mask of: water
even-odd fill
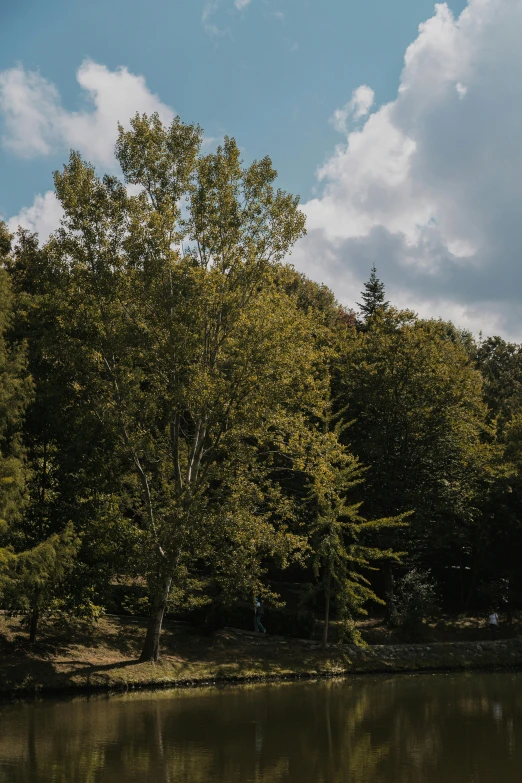
[[[224,783],[516,783],[522,779],[522,673],[479,674],[475,673],[401,676],[187,691],[176,691],[32,702],[0,705],[0,783]]]

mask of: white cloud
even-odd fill
[[[466,95],[467,91],[467,87],[459,82],[458,81],[455,85],[455,90],[456,88],[457,93],[461,99]]]
[[[90,60],[85,60],[77,71],[77,81],[84,92],[87,107],[80,111],[68,111],[62,106],[59,94],[55,87],[37,72],[27,71],[20,66],[0,72],[0,111],[4,119],[3,144],[19,156],[30,157],[50,153],[57,149],[72,147],[81,151],[91,162],[111,168],[115,164],[113,152],[117,134],[117,123],[127,124],[129,119],[137,112],[150,114],[156,110],[164,121],[169,122],[174,116],[173,111],[148,89],[144,77],[130,73],[127,68],[121,67],[114,71]]]
[[[26,72],[21,66],[0,72],[0,111],[4,118],[4,133],[3,140],[4,146],[21,156],[28,157],[50,153],[59,136],[56,126],[56,110],[59,105],[59,95],[55,87],[44,79],[36,72]]]
[[[58,149],[70,147],[77,149],[92,162],[113,170],[117,168],[114,152],[118,122],[125,125],[136,112],[151,114],[156,111],[164,122],[170,122],[174,115],[171,109],[150,92],[143,77],[133,75],[125,67],[112,71],[87,59],[77,71],[78,82],[91,104],[91,108],[78,112],[68,112],[62,106],[60,96],[55,86],[42,77],[39,73],[27,71],[20,66],[0,73],[0,115],[4,121],[4,145],[19,156],[28,157],[47,155]],[[9,230],[14,233],[20,226],[38,234],[44,242],[59,226],[63,211],[53,191],[48,191],[43,195],[37,194],[31,206],[22,208],[18,214],[7,219]],[[217,136],[204,136],[202,144],[204,150],[213,149],[220,140]],[[137,186],[127,185],[128,192],[134,194],[141,189]]]
[[[321,194],[304,205],[310,234],[295,248],[293,262],[306,273],[329,284],[345,303],[354,304],[374,262],[391,299],[400,306],[412,306],[424,315],[449,317],[476,330],[501,329],[505,335],[522,339],[522,252],[522,81],[518,78],[522,65],[519,31],[522,26],[522,0],[471,0],[457,19],[444,4],[437,4],[432,18],[420,25],[417,39],[408,47],[396,99],[371,112],[373,93],[366,85],[353,92],[350,102],[335,113],[332,121],[346,136],[318,172]],[[364,121],[349,129],[348,119]]]
[[[240,11],[245,8],[250,4],[251,0],[235,0],[234,4],[236,9]]]
[[[362,85],[353,91],[351,100],[343,107],[335,111],[331,119],[332,125],[340,132],[347,132],[347,121],[351,116],[356,120],[360,119],[368,114],[374,102],[374,91],[366,85]]]
[[[41,240],[46,241],[52,232],[56,230],[59,226],[63,212],[62,208],[53,191],[48,191],[42,196],[41,194],[37,195],[31,207],[23,208],[18,215],[11,218],[7,221],[8,229],[14,234],[20,226],[28,230],[32,233],[38,233]]]

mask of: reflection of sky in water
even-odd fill
[[[0,706],[0,783],[141,783],[516,783],[520,782],[522,766],[522,673],[468,674],[380,676],[342,680],[218,689],[148,693]]]

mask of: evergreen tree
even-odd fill
[[[32,382],[27,372],[27,364],[26,349],[24,345],[10,345],[7,334],[12,325],[13,315],[13,296],[8,275],[4,269],[0,269],[0,535],[9,531],[14,523],[19,520],[26,502],[27,478],[26,462],[21,440],[21,426],[27,405],[32,395]],[[11,248],[11,237],[5,225],[0,222],[0,261],[4,261]]]
[[[447,326],[442,321],[422,321],[409,311],[400,312],[391,309],[378,311],[364,331],[347,333],[340,365],[339,404],[347,407],[354,420],[348,435],[351,451],[369,468],[361,497],[372,516],[386,516],[415,510],[407,535],[394,533],[389,544],[398,550],[407,550],[421,567],[435,569],[443,576],[449,564],[460,567],[463,548],[482,553],[482,536],[478,522],[484,502],[485,482],[490,472],[493,455],[488,443],[490,436],[486,419],[487,411],[482,398],[482,380],[463,344],[449,339]],[[475,562],[473,553],[471,567],[474,574]],[[391,578],[387,590],[392,593]]]
[[[369,280],[364,285],[364,290],[360,293],[364,303],[357,303],[364,318],[365,322],[374,315],[378,309],[386,310],[389,306],[389,302],[385,300],[385,288],[383,283],[379,279],[376,274],[376,268],[374,264],[371,271]]]
[[[357,617],[367,614],[365,604],[369,601],[384,604],[374,591],[368,573],[377,570],[377,561],[399,561],[399,555],[391,547],[381,547],[382,530],[406,526],[406,514],[369,521],[360,515],[360,502],[348,502],[347,497],[363,480],[364,470],[360,463],[340,441],[339,437],[347,427],[339,416],[332,416],[331,404],[327,403],[319,419],[317,430],[310,432],[310,440],[304,472],[307,478],[308,502],[313,508],[309,527],[314,575],[324,596],[323,650],[327,646],[331,606],[333,602],[342,626],[341,633],[348,632],[352,642],[361,641],[353,623]],[[377,539],[373,546],[369,539]]]
[[[53,536],[65,534],[70,520],[74,520],[75,530],[81,538],[81,546],[58,590],[41,589],[34,592],[30,623],[31,635],[36,636],[39,617],[44,613],[80,615],[85,618],[97,615],[115,570],[124,571],[120,550],[128,557],[128,544],[120,546],[121,515],[113,494],[119,491],[116,446],[84,401],[91,391],[87,382],[88,366],[77,347],[64,340],[63,327],[66,310],[62,294],[64,273],[57,269],[44,248],[39,247],[37,236],[19,228],[13,252],[4,258],[15,301],[10,337],[14,344],[26,344],[27,369],[33,381],[34,391],[24,415],[23,446],[30,477],[27,483],[27,503],[17,527],[17,549],[30,550]]]
[[[44,525],[42,515],[32,513],[38,506],[45,507],[45,478],[40,483],[40,487],[35,491],[39,471],[36,461],[30,456],[25,437],[27,433],[27,411],[35,401],[34,381],[29,371],[27,335],[20,333],[17,324],[21,302],[7,270],[11,272],[14,261],[11,251],[12,238],[4,224],[0,223],[0,311],[0,596],[4,606],[30,615],[30,641],[35,641],[38,618],[41,608],[52,600],[56,588],[73,563],[78,541],[71,524],[67,520],[60,531],[51,531]],[[30,311],[33,303],[26,299],[24,305]]]

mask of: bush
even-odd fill
[[[390,625],[399,628],[407,639],[420,639],[424,637],[423,626],[425,618],[437,611],[437,598],[436,587],[429,571],[423,571],[419,569],[413,568],[400,580],[391,610]]]

